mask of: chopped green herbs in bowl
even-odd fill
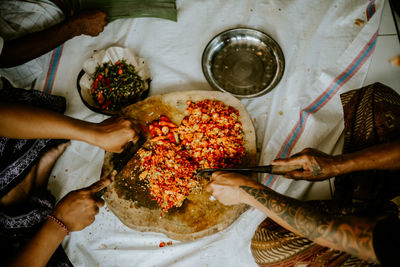
[[[83,69],[79,75],[77,83],[78,91],[83,102],[90,110],[107,115],[113,115],[118,113],[123,108],[145,98],[148,94],[150,81],[150,76],[149,71],[143,59],[136,56],[133,51],[127,48],[115,47],[111,47],[106,50],[98,51],[89,59],[83,64]]]
[[[107,110],[116,111],[138,100],[145,89],[145,82],[139,75],[133,65],[128,64],[124,59],[113,64],[110,62],[105,63],[101,66],[97,67],[93,77],[92,77],[94,81],[90,93],[98,105],[103,110]]]

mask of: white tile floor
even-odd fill
[[[392,65],[388,60],[396,55],[400,55],[400,45],[399,38],[397,35],[395,24],[388,0],[386,0],[382,15],[381,23],[378,36],[377,42],[367,76],[364,83],[366,85],[376,82],[380,82],[392,88],[400,93],[400,67]],[[400,22],[400,19],[396,20]]]
[[[390,87],[400,93],[400,66],[395,66],[390,63],[389,59],[397,55],[400,55],[400,45],[399,38],[396,31],[396,27],[388,0],[385,0],[377,42],[368,73],[364,82],[364,86],[376,82],[380,82]],[[331,189],[334,190],[333,185],[334,179],[331,179],[331,181],[315,182],[305,196],[303,200],[320,199],[330,199],[331,195]],[[338,142],[334,151],[333,154],[339,154],[343,145],[343,137]],[[400,18],[396,13],[396,19],[397,25],[400,29]]]

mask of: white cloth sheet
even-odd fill
[[[219,0],[177,0],[178,22],[149,18],[118,20],[108,25],[97,38],[82,36],[74,38],[52,52],[52,58],[46,72],[36,83],[36,89],[67,97],[67,115],[91,121],[101,121],[106,117],[87,110],[79,98],[76,88],[76,79],[83,63],[94,51],[117,45],[131,48],[148,63],[152,79],[150,95],[183,90],[211,90],[201,71],[201,55],[208,41],[218,33],[234,27],[248,27],[258,29],[272,36],[280,45],[285,56],[286,67],[284,75],[278,86],[268,94],[255,99],[243,100],[254,122],[257,134],[257,145],[260,152],[259,164],[267,164],[277,156],[287,156],[308,147],[316,147],[328,153],[332,151],[343,129],[342,111],[339,94],[343,92],[361,87],[367,71],[379,24],[384,1],[322,1],[314,0],[292,1],[266,0],[231,1]],[[216,234],[190,242],[173,241],[173,245],[159,248],[159,242],[171,240],[159,233],[143,233],[132,230],[125,226],[106,207],[101,210],[94,223],[82,231],[73,233],[62,243],[74,266],[256,266],[250,251],[250,240],[257,226],[266,217],[257,210],[250,209],[228,228]],[[104,151],[84,143],[74,141],[57,163],[50,178],[50,188],[59,199],[71,190],[86,186],[99,179]],[[261,181],[282,193],[299,198],[306,192],[310,184],[267,175],[259,177]],[[364,23],[355,23],[358,18]]]

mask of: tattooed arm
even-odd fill
[[[269,188],[255,182],[240,174],[223,172],[215,172],[211,178],[212,182],[208,186],[207,190],[211,192],[217,200],[226,205],[230,205],[244,203],[255,207],[259,209],[280,225],[293,232],[309,239],[320,245],[343,251],[367,260],[377,261],[373,246],[373,232],[376,222],[367,219],[350,216],[335,218],[328,214],[320,211],[314,206],[308,203],[291,198],[278,193]]]
[[[285,174],[286,177],[301,180],[317,181],[343,174],[356,171],[369,170],[381,170],[400,169],[400,141],[396,141],[394,142],[374,146],[357,152],[347,154],[332,156],[311,148],[307,148],[300,152],[286,159],[279,159],[275,160],[270,164],[286,166],[290,165],[301,165],[304,169],[300,171],[293,171]]]

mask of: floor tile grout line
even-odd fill
[[[391,34],[378,34],[378,36],[397,36],[397,34],[395,33]]]

